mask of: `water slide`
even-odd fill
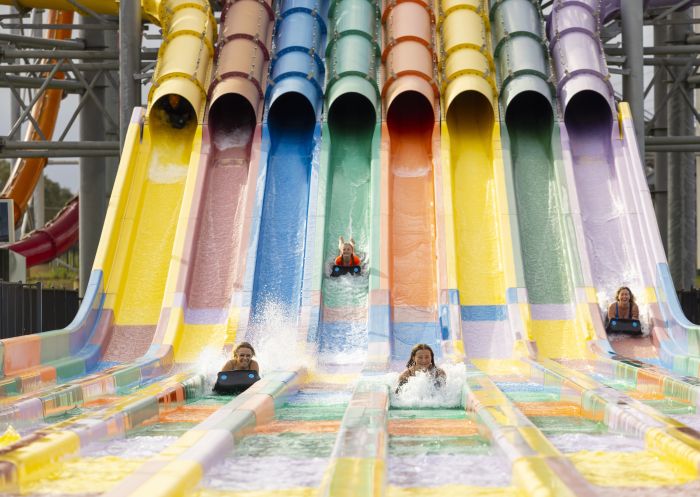
[[[434,186],[435,180],[434,165],[439,157],[439,91],[435,77],[434,14],[430,5],[421,1],[408,1],[395,4],[387,4],[382,15],[384,27],[384,44],[382,58],[386,75],[382,95],[386,117],[382,134],[382,149],[386,151],[382,159],[382,207],[386,205],[386,217],[382,219],[382,256],[379,267],[384,279],[380,288],[388,288],[388,315],[384,324],[393,359],[406,358],[413,343],[427,343],[435,345],[439,343],[436,227]]]
[[[445,208],[448,227],[446,233],[450,302],[458,316],[455,326],[459,331],[455,336],[461,336],[464,350],[470,358],[488,358],[509,357],[513,354],[516,340],[522,342],[523,336],[515,320],[508,320],[506,288],[514,289],[525,286],[517,281],[513,256],[510,215],[502,159],[494,74],[495,70],[492,56],[488,13],[479,2],[461,2],[444,7],[439,25],[441,52],[440,69],[444,115],[441,134]]]
[[[378,218],[371,214],[379,208],[379,147],[381,127],[381,101],[378,79],[380,63],[380,7],[370,0],[333,1],[329,7],[329,41],[326,51],[329,78],[327,82],[325,103],[327,119],[322,131],[323,137],[319,177],[318,222],[324,228],[317,231],[316,241],[318,257],[315,270],[314,289],[321,297],[319,308],[318,342],[321,355],[329,358],[339,352],[358,351],[354,360],[363,361],[367,347],[367,327],[370,287],[379,280],[367,272],[378,257]],[[331,265],[338,254],[339,237],[354,241],[357,253],[361,258],[364,271],[361,276],[353,278],[331,278]]]
[[[616,109],[604,59],[596,33],[599,16],[603,14],[595,2],[576,4],[563,2],[550,18],[549,29],[564,121],[561,128],[564,157],[567,167],[572,173],[569,179],[572,203],[576,212],[577,240],[582,259],[592,323],[600,350],[605,354],[616,353],[684,375],[698,375],[697,326],[691,324],[683,316],[675,294],[654,216],[642,164],[632,134],[628,108],[623,105]],[[647,336],[641,339],[617,338],[607,345],[601,317],[614,297],[615,290],[622,285],[630,286],[637,295]]]
[[[684,491],[683,485],[697,478],[697,454],[686,429],[637,400],[686,398],[686,405],[698,394],[689,384],[672,378],[664,384],[625,385],[625,394],[545,357],[560,351],[580,357],[580,337],[558,339],[550,310],[569,311],[580,292],[570,256],[557,263],[557,275],[523,255],[523,220],[553,237],[565,250],[567,205],[561,198],[556,127],[545,109],[532,130],[525,129],[520,114],[549,99],[542,61],[522,58],[534,67],[516,69],[507,84],[501,71],[501,104],[506,108],[504,124],[497,117],[484,3],[442,4],[438,21],[447,141],[437,145],[433,15],[430,5],[411,1],[389,6],[385,12],[385,125],[378,155],[372,108],[357,113],[356,121],[342,114],[351,102],[356,110],[373,106],[371,19],[377,7],[368,3],[343,0],[330,5],[328,147],[317,144],[323,77],[318,78],[324,8],[315,4],[280,5],[270,83],[266,90],[263,70],[271,31],[267,4],[242,0],[226,5],[209,94],[209,114],[198,112],[197,95],[203,95],[209,78],[183,88],[156,86],[146,120],[138,112],[132,124],[96,267],[107,276],[103,309],[97,304],[92,318],[127,311],[147,315],[135,306],[114,305],[137,286],[108,286],[120,267],[126,279],[139,276],[139,266],[127,265],[139,247],[158,278],[162,258],[168,260],[163,281],[139,296],[146,310],[153,293],[161,294],[150,350],[130,366],[115,366],[83,380],[52,389],[51,365],[40,372],[26,365],[27,376],[16,375],[4,385],[6,395],[27,389],[37,396],[9,404],[18,397],[7,397],[1,420],[47,420],[77,405],[81,412],[24,438],[22,446],[3,448],[3,492],[17,483],[22,492],[41,492],[46,485],[67,495],[88,491],[113,495],[213,495],[254,491],[257,495],[599,495],[601,486],[638,491],[642,478],[650,487],[674,484],[672,492]],[[369,375],[358,381],[356,371],[304,371],[268,374],[250,391],[230,401],[205,395],[203,377],[186,367],[175,374],[168,366],[190,362],[207,347],[224,349],[270,319],[270,306],[291,315],[278,321],[301,331],[317,308],[321,320],[316,339],[321,351],[347,350],[333,330],[360,322],[367,304],[368,370],[380,364],[384,373],[392,357],[405,360],[409,342],[428,341],[444,354],[442,345],[463,335],[465,353],[491,376],[468,365],[467,376],[457,383],[457,408],[389,408],[391,392]],[[183,178],[171,247],[133,246],[126,223],[166,232],[171,228],[158,204],[142,193],[154,181],[138,171],[139,157],[193,134],[185,178],[182,164],[166,164],[169,179]],[[353,237],[356,228],[369,240],[364,254],[370,280],[352,280],[350,290],[368,293],[368,304],[354,294],[349,309],[336,305],[339,289],[322,278],[340,230]],[[491,7],[496,53],[514,55],[528,36],[539,44],[542,32],[508,24],[538,17],[531,2],[507,0]],[[197,17],[206,26],[205,6],[172,5],[162,17],[166,41],[159,62],[174,62],[171,51],[210,46],[191,34],[208,30],[175,30]],[[154,121],[160,95],[183,92],[206,125],[177,131]],[[524,197],[532,186],[513,169],[531,168],[555,192],[548,193],[546,224],[529,212],[542,213],[542,206]],[[496,277],[480,273],[476,261],[462,260],[483,237],[474,224],[495,223],[483,260],[496,269]],[[538,361],[508,360],[525,336]],[[341,41],[359,56],[349,71],[340,68]],[[4,342],[6,363],[28,356],[15,342]],[[357,196],[335,188],[337,179],[358,180]],[[368,198],[349,218],[337,204]],[[551,294],[539,278],[566,278]],[[490,289],[488,298],[480,298],[467,282]],[[430,271],[415,272],[409,263],[429,261]],[[37,339],[24,343],[38,349],[55,345]],[[470,175],[476,184],[467,187],[454,178]],[[260,121],[262,94],[266,93],[265,123]],[[292,258],[302,266],[281,274]],[[79,453],[82,456],[57,463],[62,455]],[[581,446],[605,450],[586,453]]]
[[[9,246],[11,250],[24,256],[27,268],[48,262],[67,251],[77,243],[79,234],[79,224],[78,220],[79,212],[78,197],[76,196],[67,203],[44,227],[36,229],[29,233],[25,237]]]
[[[190,166],[190,155],[198,159],[201,132],[194,119],[182,129],[173,129],[158,100],[172,93],[179,95],[192,106],[194,116],[201,116],[206,94],[204,83],[208,81],[215,28],[209,6],[165,2],[159,6],[165,38],[161,51],[148,112],[136,111],[130,129],[91,278],[80,311],[72,323],[62,330],[3,341],[3,391],[13,396],[17,416],[35,417],[42,404],[57,404],[55,408],[70,408],[72,402],[80,402],[110,392],[123,385],[141,381],[150,373],[162,372],[162,366],[172,363],[173,343],[152,342],[160,316],[174,241],[180,215],[188,172],[197,170]],[[88,373],[97,372],[68,386],[53,387],[55,383]],[[180,63],[174,53],[188,53],[192,56],[186,62]],[[142,363],[128,364],[133,360],[146,355]]]
[[[77,199],[69,203],[57,216],[44,227],[38,229],[9,248],[25,256],[28,267],[47,262],[67,251],[78,239],[78,208]],[[9,198],[13,200],[14,206],[15,224],[19,223],[47,163],[47,157],[19,159],[13,168],[13,172],[0,194],[0,198]],[[51,140],[54,130],[63,94],[62,90],[50,89],[44,91],[31,109],[32,125],[28,125],[25,141]],[[73,11],[50,10],[46,20],[48,25],[70,24],[73,20]],[[48,29],[47,39],[61,40],[69,38],[71,34],[71,29]],[[54,79],[64,79],[63,71],[56,71],[53,75]]]
[[[325,65],[322,57],[326,43],[326,5],[313,0],[302,2],[281,2],[278,7],[275,35],[276,56],[270,66],[270,79],[266,94],[266,124],[263,130],[261,159],[265,164],[262,179],[265,188],[259,191],[262,207],[258,222],[257,245],[250,302],[249,333],[253,336],[263,330],[269,322],[282,316],[298,328],[309,327],[302,315],[302,281],[310,278],[312,248],[315,204],[310,200],[313,178],[317,176],[321,126],[319,120],[322,112]],[[305,303],[303,312],[308,313],[309,305]]]

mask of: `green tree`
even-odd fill
[[[57,183],[47,178],[45,180],[45,218],[47,221],[53,218],[74,195],[67,189],[61,186]],[[0,190],[4,187],[9,178],[11,168],[11,164],[3,159],[0,163]]]

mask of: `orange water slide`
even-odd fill
[[[437,257],[436,234],[434,160],[439,147],[439,129],[436,123],[436,112],[439,96],[435,75],[436,59],[434,48],[435,17],[430,3],[420,0],[408,0],[387,5],[382,17],[385,39],[382,57],[386,78],[382,93],[386,115],[386,125],[383,148],[388,151],[388,175],[385,186],[388,199],[388,236],[387,240],[389,287],[392,327],[392,350],[395,357],[404,357],[412,344],[418,342],[435,343],[437,314]]]
[[[11,176],[0,194],[0,198],[12,199],[14,204],[14,220],[16,226],[25,211],[48,160],[46,157],[18,159]],[[61,89],[46,89],[33,106],[31,114],[36,122],[41,133],[30,123],[24,138],[25,141],[32,141],[51,140],[53,134],[63,94]],[[48,24],[69,24],[73,22],[74,13],[70,11],[50,10],[48,16]],[[71,29],[49,29],[47,39],[64,40],[70,37]],[[64,75],[62,71],[57,71],[53,79],[63,79]]]

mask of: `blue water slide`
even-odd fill
[[[325,71],[322,57],[326,41],[325,2],[310,0],[284,0],[278,6],[274,40],[275,52],[272,57],[266,95],[266,113],[263,148],[268,149],[267,166],[262,168],[265,185],[259,232],[251,307],[251,323],[253,328],[266,325],[272,319],[298,320],[301,306],[309,212],[309,194],[312,172],[318,165],[318,149],[320,142],[320,125],[318,121],[322,110]]]
[[[319,0],[283,0],[277,7],[274,42],[275,50],[272,61],[266,94],[266,101],[269,108],[274,105],[278,98],[290,92],[298,93],[304,96],[312,106],[315,117],[320,118],[324,91],[325,69],[323,55],[325,50],[327,30],[326,24],[327,2]]]

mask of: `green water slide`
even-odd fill
[[[381,103],[377,79],[380,62],[380,12],[378,4],[371,0],[334,0],[329,7],[329,40],[326,53],[327,68],[326,115],[319,181],[319,225],[325,228],[316,236],[318,253],[324,254],[322,261],[318,261],[314,289],[321,289],[320,312],[320,324],[318,342],[321,352],[346,352],[349,348],[366,349],[366,322],[369,286],[369,269],[378,251],[378,239],[371,214],[378,206],[379,158],[378,154],[380,130],[378,119]],[[339,236],[354,240],[356,253],[363,261],[363,276],[331,278],[329,274],[333,261],[338,254]]]
[[[565,170],[561,152],[558,123],[550,80],[550,66],[540,6],[528,0],[501,0],[493,3],[490,10],[501,98],[500,102],[505,123],[502,137],[507,180],[517,209],[519,238],[521,248],[522,268],[530,306],[527,335],[537,343],[539,354],[560,357],[564,351],[578,348],[574,290],[581,285],[580,265],[567,195]]]

